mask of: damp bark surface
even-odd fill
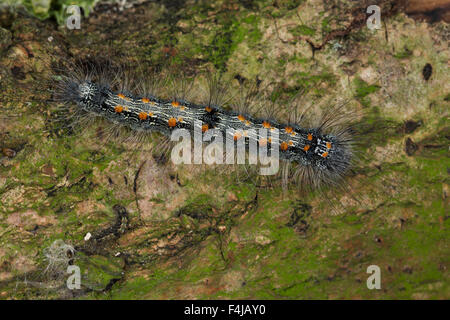
[[[447,1],[409,2],[405,10],[393,1],[379,1],[379,6],[393,10],[382,18],[382,29],[373,31],[366,28],[364,7],[352,1],[212,1],[166,1],[131,3],[127,6],[99,4],[82,19],[80,30],[68,30],[53,18],[41,20],[23,10],[0,11],[0,299],[118,298],[129,299],[361,299],[448,299],[449,162],[449,126],[448,25],[443,18],[416,20],[416,12],[444,17]],[[349,108],[362,111],[359,142],[363,147],[360,160],[348,177],[349,192],[302,193],[295,189],[284,190],[278,182],[242,177],[237,181],[226,169],[174,166],[161,149],[157,136],[148,148],[132,148],[125,140],[108,140],[103,123],[95,123],[79,133],[52,100],[50,88],[62,61],[89,61],[95,58],[111,59],[127,67],[145,68],[142,75],[165,71],[168,59],[179,63],[178,73],[191,76],[202,70],[219,70],[236,87],[243,84],[258,84],[263,93],[281,101],[278,114],[291,113],[290,99],[301,91],[302,106],[326,109],[336,101],[349,101]],[[76,292],[65,287],[67,265],[79,265],[82,275],[81,289]],[[382,275],[381,291],[367,289],[368,266],[379,265]]]

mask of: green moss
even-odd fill
[[[107,258],[103,256],[97,255],[86,256],[81,253],[77,253],[74,264],[80,268],[81,276],[81,284],[83,288],[87,288],[96,291],[102,291],[114,281],[120,280],[123,276],[123,271],[124,263],[122,258]]]
[[[295,9],[303,3],[306,1],[304,0],[280,0],[282,1],[277,1],[277,5],[282,8],[284,9],[291,10]]]
[[[328,18],[324,18],[321,23],[322,31],[322,33],[326,34],[327,33],[331,32],[330,19],[330,18],[326,17]]]
[[[305,35],[308,36],[314,36],[315,34],[315,29],[309,27],[305,25],[299,25],[294,28],[290,29],[290,32],[295,36]]]
[[[366,96],[375,92],[379,90],[381,88],[377,85],[370,85],[360,78],[355,78],[354,82],[355,88],[355,97],[361,99],[365,98]]]
[[[259,31],[258,26],[259,17],[255,15],[250,15],[244,18],[229,16],[231,15],[220,16],[222,28],[215,31],[210,44],[206,48],[206,55],[208,58],[214,65],[217,69],[222,71],[226,70],[226,64],[229,58],[236,49],[240,43],[246,40],[251,45],[257,45],[262,37],[262,33]]]
[[[404,46],[402,50],[394,54],[394,57],[398,59],[404,59],[408,58],[412,56],[412,50],[411,50],[406,46]]]

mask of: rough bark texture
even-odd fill
[[[371,32],[365,25],[365,6],[355,7],[355,1],[242,1],[161,1],[145,2],[120,11],[117,6],[100,5],[82,22],[80,30],[67,30],[51,20],[41,21],[20,11],[0,13],[0,298],[149,298],[153,299],[216,298],[302,299],[307,298],[387,298],[450,299],[449,284],[449,121],[448,24],[442,21],[424,22],[414,20],[392,1],[380,1],[382,29]],[[127,64],[145,64],[157,69],[169,55],[185,62],[183,73],[213,67],[236,81],[262,81],[284,98],[304,87],[311,88],[304,96],[305,107],[335,98],[348,99],[352,108],[365,111],[364,157],[349,178],[352,194],[338,193],[336,203],[323,201],[323,195],[283,191],[278,185],[256,187],[252,181],[235,182],[232,178],[208,168],[176,167],[144,150],[128,150],[123,143],[103,143],[98,131],[73,134],[52,122],[57,106],[51,103],[46,80],[52,78],[51,61],[107,55]],[[67,290],[65,268],[71,264],[79,265],[83,276],[81,290]],[[381,290],[368,290],[366,267],[377,264],[381,269]]]

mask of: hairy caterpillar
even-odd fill
[[[231,110],[225,109],[215,97],[223,93],[211,91],[206,103],[197,103],[189,101],[181,95],[165,98],[156,93],[145,90],[139,94],[132,94],[128,81],[120,82],[127,77],[115,74],[112,81],[107,67],[99,69],[93,66],[87,66],[62,76],[56,87],[56,100],[69,104],[75,104],[79,111],[90,117],[101,117],[111,123],[130,128],[133,132],[142,133],[158,132],[168,138],[175,129],[185,129],[192,133],[197,130],[205,134],[212,130],[221,133],[236,146],[240,143],[246,146],[253,143],[259,147],[276,147],[280,158],[285,164],[286,169],[293,163],[296,169],[291,174],[283,169],[283,179],[290,175],[300,182],[302,187],[319,188],[323,185],[338,185],[351,166],[354,159],[353,141],[351,126],[341,120],[346,118],[336,108],[320,119],[317,125],[308,127],[298,122],[292,121],[284,122],[269,118],[253,116],[247,111],[234,111],[238,109],[250,110],[246,100],[240,107],[232,106]],[[275,141],[269,136],[261,136],[255,133],[259,130],[276,131],[277,135]],[[119,86],[112,84],[119,81]]]

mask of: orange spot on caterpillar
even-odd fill
[[[270,127],[271,129],[271,126],[269,122],[265,121],[262,123],[263,128],[269,129]]]
[[[118,97],[122,99],[125,99],[126,98],[124,94],[120,93],[116,95],[118,96]]]
[[[170,104],[174,107],[176,108],[181,104],[177,101],[174,101]]]
[[[209,128],[209,125],[208,124],[204,124],[203,126],[202,124],[202,132],[206,132]]]
[[[293,141],[291,140],[288,141],[289,146],[292,146],[293,145]]]
[[[212,111],[212,108],[208,106],[204,108],[206,109],[205,110],[209,113]]]
[[[293,132],[293,128],[291,127],[286,127],[285,130],[285,132],[289,134]]]
[[[245,117],[242,115],[238,115],[238,117],[237,118],[241,121],[245,121]]]
[[[239,140],[242,136],[243,135],[239,132],[236,132],[233,137],[234,141],[235,141]]]
[[[331,149],[332,146],[330,142],[327,142],[326,145],[327,149]]]
[[[149,103],[151,101],[147,98],[142,98],[142,102],[147,103]]]
[[[324,152],[324,154],[323,152],[321,156],[324,158],[328,156],[328,152]]]
[[[310,149],[310,145],[305,145],[303,149],[304,151],[308,151]]]
[[[146,120],[148,116],[148,114],[144,112],[140,112],[138,116],[139,116],[139,119],[144,120]]]
[[[311,141],[313,138],[312,134],[310,133],[308,133],[307,140]]]
[[[148,116],[153,117],[154,114],[152,112],[148,112]]]
[[[288,144],[286,142],[282,142],[280,146],[280,148],[282,151],[286,151],[288,148]]]
[[[250,121],[246,120],[245,123],[246,126],[250,126],[251,125]]]
[[[185,110],[186,107],[185,106],[181,106],[180,109],[181,110]]]
[[[176,126],[177,120],[174,118],[170,118],[168,121],[168,122],[169,127],[174,127]]]
[[[178,120],[178,122],[183,122],[183,118],[181,117],[179,117]]]
[[[118,107],[117,105],[114,109],[116,113],[120,113],[123,112],[124,109],[123,106],[118,105]]]

